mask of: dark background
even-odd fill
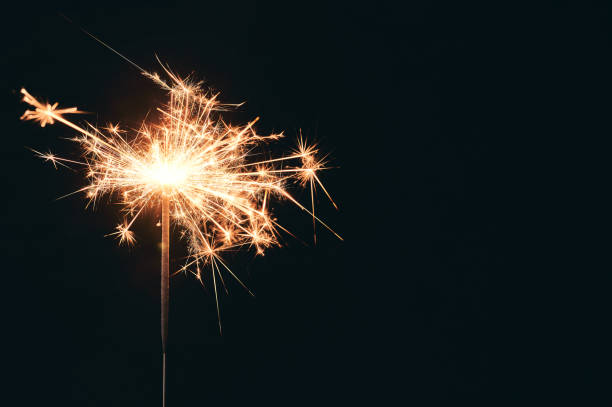
[[[323,180],[341,209],[337,212],[322,198],[317,211],[346,239],[343,243],[318,227],[318,244],[313,247],[310,219],[295,209],[277,208],[278,217],[308,244],[287,237],[284,248],[269,250],[264,258],[244,255],[227,259],[257,296],[252,300],[237,284],[230,284],[230,295],[220,296],[224,336],[219,335],[213,296],[192,278],[180,275],[171,280],[168,382],[168,406],[222,405],[431,405],[481,402],[489,385],[490,342],[489,277],[500,265],[491,248],[498,215],[493,208],[498,181],[491,170],[499,159],[500,125],[492,126],[496,94],[508,82],[494,72],[501,62],[494,54],[503,46],[494,35],[505,11],[473,6],[424,2],[401,8],[378,2],[371,4],[210,3],[197,6],[32,8],[6,15],[2,98],[3,108],[2,173],[3,335],[7,341],[2,359],[9,376],[9,391],[21,405],[157,405],[161,396],[161,365],[159,323],[159,261],[157,217],[151,212],[136,224],[138,242],[134,248],[118,247],[114,239],[104,237],[120,219],[117,206],[105,203],[91,211],[80,196],[54,200],[84,184],[81,175],[37,160],[25,146],[66,156],[77,154],[77,146],[61,138],[74,133],[59,124],[44,128],[17,120],[27,106],[20,102],[19,89],[24,85],[34,96],[92,112],[86,119],[95,123],[119,122],[135,127],[147,112],[164,101],[164,94],[134,68],[78,30],[81,25],[145,69],[156,70],[155,53],[181,75],[191,74],[220,91],[223,102],[247,102],[240,110],[226,115],[236,124],[261,115],[257,128],[261,134],[284,130],[288,147],[299,131],[319,141],[337,169],[323,174]],[[173,233],[172,268],[180,264],[181,242]],[[59,10],[75,21],[72,25],[57,15]]]

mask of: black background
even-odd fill
[[[81,175],[37,160],[25,146],[66,156],[77,154],[77,146],[61,138],[73,133],[60,125],[42,128],[18,120],[25,107],[17,91],[23,86],[40,98],[92,112],[86,119],[98,125],[113,121],[136,127],[145,114],[164,100],[164,94],[126,62],[78,30],[81,25],[144,68],[158,71],[155,54],[181,75],[191,74],[221,92],[222,101],[248,103],[226,117],[239,124],[261,115],[258,132],[286,131],[288,147],[301,129],[306,136],[317,139],[338,168],[323,174],[323,180],[341,209],[337,212],[322,198],[317,211],[346,239],[342,243],[318,227],[318,244],[313,247],[310,219],[295,209],[277,207],[279,218],[308,244],[287,237],[283,248],[270,250],[265,257],[237,256],[228,260],[257,296],[253,300],[235,283],[220,300],[224,334],[219,336],[213,295],[187,275],[171,279],[168,385],[168,405],[359,405],[438,404],[481,401],[489,384],[490,343],[489,276],[499,265],[490,248],[498,214],[492,209],[497,181],[491,169],[499,158],[500,131],[492,126],[492,117],[499,108],[493,99],[505,80],[494,73],[499,61],[493,54],[502,46],[493,34],[505,11],[465,5],[423,2],[401,8],[375,4],[210,3],[196,6],[132,7],[33,8],[7,15],[3,71],[2,190],[3,306],[4,363],[10,375],[10,391],[22,405],[157,405],[162,394],[159,322],[159,261],[157,216],[153,210],[136,225],[138,242],[134,248],[117,247],[114,239],[104,237],[120,219],[117,206],[105,203],[91,211],[80,196],[54,200],[84,184]],[[180,264],[181,242],[173,233],[172,268]],[[75,21],[72,25],[57,15],[59,10]]]

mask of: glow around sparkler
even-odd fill
[[[91,204],[105,194],[109,194],[124,206],[125,219],[112,234],[119,238],[120,243],[132,244],[135,240],[131,226],[147,206],[158,205],[162,196],[169,198],[171,220],[182,228],[182,235],[188,240],[189,258],[180,271],[190,271],[201,281],[203,265],[221,278],[221,270],[225,269],[240,282],[221,257],[221,253],[244,247],[253,248],[256,254],[263,254],[265,249],[279,245],[279,231],[287,231],[268,210],[272,199],[290,201],[341,239],[332,229],[315,216],[314,199],[315,188],[320,187],[332,202],[317,173],[327,168],[323,159],[317,157],[318,149],[299,138],[297,149],[280,158],[270,158],[262,147],[280,138],[282,134],[259,136],[253,126],[258,118],[243,126],[232,126],[223,120],[220,113],[231,106],[219,103],[217,96],[204,90],[201,84],[180,78],[163,67],[170,80],[164,81],[156,74],[144,73],[168,93],[168,103],[158,109],[162,118],[159,123],[143,122],[139,129],[130,134],[116,126],[101,128],[88,124],[82,127],[65,118],[69,114],[84,113],[75,108],[59,109],[57,104],[43,104],[22,88],[23,100],[35,108],[23,113],[22,120],[36,120],[42,127],[59,121],[79,133],[72,139],[82,147],[81,159],[68,159],[36,152],[41,157],[57,166],[83,165],[89,184],[77,191],[86,194]],[[310,188],[311,201],[308,209],[287,192],[291,184]]]

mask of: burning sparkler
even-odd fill
[[[65,115],[84,113],[76,108],[59,109],[57,104],[42,103],[22,88],[23,100],[35,108],[23,113],[22,119],[38,121],[42,127],[58,121],[78,132],[74,140],[82,146],[83,159],[65,159],[50,153],[34,152],[55,166],[83,165],[89,184],[75,192],[85,193],[91,204],[104,194],[110,194],[123,204],[126,218],[111,235],[117,236],[120,243],[132,244],[136,240],[131,227],[145,208],[161,204],[162,247],[161,278],[161,309],[164,405],[165,401],[165,371],[168,310],[170,220],[181,227],[188,241],[189,258],[177,272],[191,272],[201,283],[204,266],[212,275],[220,331],[221,327],[217,291],[217,276],[223,284],[222,269],[250,292],[220,257],[223,252],[243,247],[254,248],[256,254],[263,254],[265,249],[279,245],[279,231],[289,232],[269,213],[269,203],[273,198],[290,201],[341,239],[331,228],[314,215],[314,189],[319,186],[334,205],[316,172],[327,168],[324,159],[317,158],[318,149],[300,137],[297,150],[278,158],[268,158],[254,149],[264,144],[282,138],[282,134],[259,136],[253,128],[258,118],[243,126],[233,126],[223,121],[219,112],[231,107],[217,101],[217,95],[204,90],[201,84],[179,77],[164,67],[169,78],[166,82],[157,74],[142,72],[168,92],[169,102],[158,110],[162,118],[160,124],[143,123],[129,139],[116,124],[101,129],[90,124],[82,127],[66,119]],[[309,185],[311,194],[311,208],[307,209],[287,191],[291,180],[304,187]]]

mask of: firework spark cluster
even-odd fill
[[[332,203],[331,197],[319,179],[318,172],[327,168],[323,158],[317,157],[317,147],[300,138],[295,149],[278,158],[271,158],[264,146],[281,138],[282,134],[259,136],[253,127],[258,118],[243,126],[233,126],[224,121],[220,113],[234,106],[220,103],[217,96],[204,89],[200,83],[180,78],[164,66],[168,81],[156,74],[144,73],[168,93],[167,104],[157,109],[161,118],[158,123],[143,122],[138,130],[129,132],[116,125],[97,127],[87,123],[83,128],[64,117],[68,114],[84,113],[74,108],[58,109],[58,104],[41,103],[22,88],[23,100],[35,108],[25,112],[21,119],[38,121],[41,126],[61,122],[79,133],[72,139],[82,147],[80,159],[66,159],[50,154],[35,152],[41,157],[57,166],[83,165],[89,183],[77,191],[86,194],[91,205],[106,193],[123,205],[125,220],[116,227],[115,235],[121,243],[132,244],[136,240],[131,227],[145,208],[159,206],[161,196],[169,198],[171,219],[188,243],[190,257],[179,271],[190,271],[201,281],[204,266],[221,279],[221,270],[225,269],[240,282],[221,257],[223,253],[245,247],[253,248],[256,254],[263,254],[266,248],[279,245],[279,232],[288,232],[269,211],[270,201],[275,200],[288,201],[310,214],[314,222],[318,222],[340,238],[332,229],[315,216],[314,199],[315,190],[319,186]],[[308,208],[297,201],[289,191],[291,184],[310,189],[311,199]]]

